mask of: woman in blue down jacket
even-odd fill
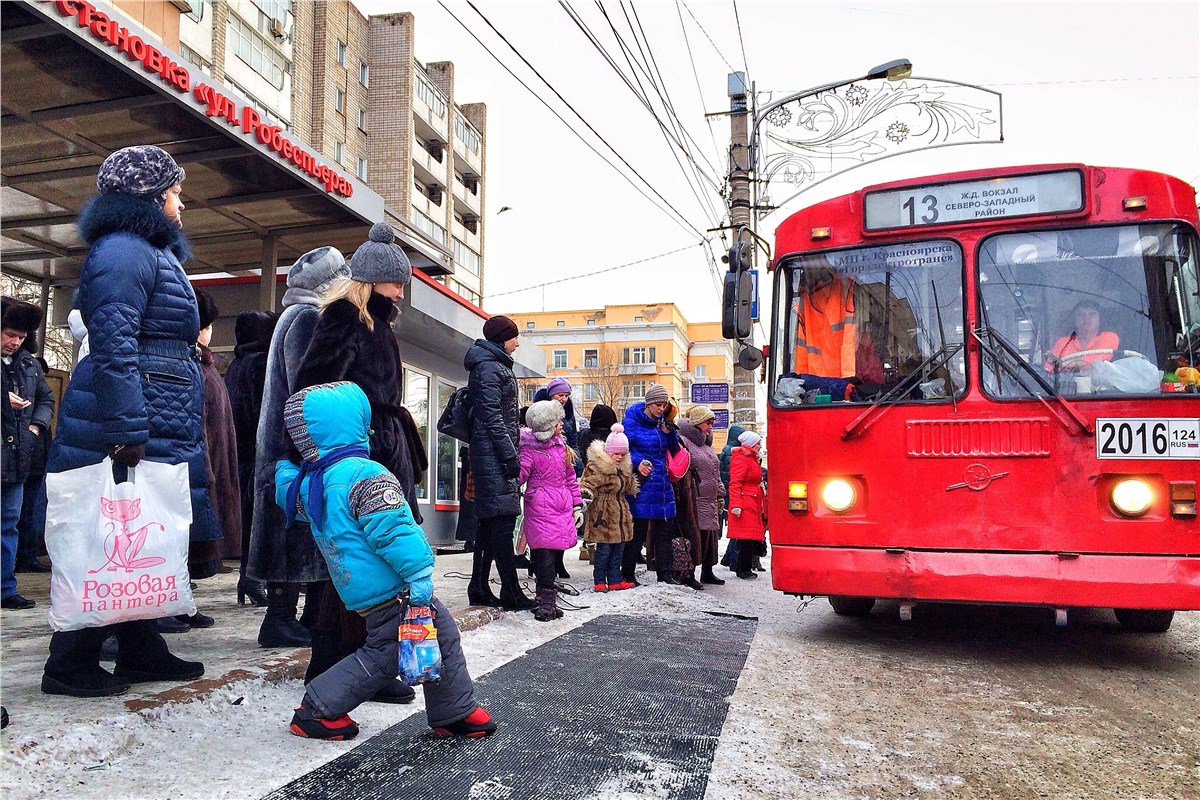
[[[90,354],[78,364],[63,399],[47,472],[56,473],[99,463],[108,455],[122,468],[134,467],[141,459],[189,464],[192,508],[192,542],[217,540],[222,537],[208,495],[202,424],[203,388],[197,344],[199,321],[196,298],[181,265],[190,253],[181,226],[183,169],[161,148],[137,145],[117,151],[102,163],[96,180],[100,195],[90,200],[81,213],[78,226],[82,239],[91,246],[81,274],[77,302],[88,331]],[[136,682],[198,679],[204,672],[203,664],[173,657],[151,620],[53,634],[42,684],[42,692],[86,697],[121,694]],[[113,675],[98,665],[102,641],[115,634],[118,646]]]
[[[668,393],[663,386],[654,383],[647,391],[643,402],[634,404],[625,412],[624,431],[630,442],[630,461],[641,485],[639,494],[628,497],[634,525],[632,542],[627,544],[623,552],[622,575],[625,581],[636,583],[635,574],[637,561],[643,542],[647,544],[647,557],[655,557],[659,582],[677,583],[673,575],[671,541],[678,533],[674,495],[666,468],[666,451],[679,447],[677,428],[666,422],[663,416],[670,404]]]

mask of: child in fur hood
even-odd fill
[[[584,536],[585,541],[597,543],[593,562],[594,592],[631,589],[636,584],[623,580],[621,572],[624,543],[632,539],[633,527],[632,513],[625,495],[636,495],[639,487],[635,479],[629,457],[629,442],[620,423],[614,423],[605,442],[594,441],[589,445],[587,466],[580,482],[581,494],[590,500],[587,510],[587,523]]]
[[[582,522],[582,501],[574,467],[575,455],[562,434],[563,408],[556,400],[533,402],[526,414],[526,425],[520,432],[520,484],[524,485],[524,529],[536,575],[538,608],[533,612],[536,619],[544,622],[562,617],[562,612],[557,609],[556,564],[558,552],[574,547],[577,542],[576,530]]]

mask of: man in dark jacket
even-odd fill
[[[520,507],[518,480],[520,472],[518,410],[518,392],[512,355],[518,344],[519,329],[512,320],[504,316],[493,316],[483,326],[484,339],[476,340],[466,353],[463,364],[470,374],[468,383],[472,421],[469,447],[478,529],[468,598],[472,604],[499,606],[513,610],[533,609],[537,603],[524,595],[517,583],[513,534]],[[493,597],[489,586],[491,567],[494,558],[501,582],[500,598]]]
[[[2,591],[0,595],[0,608],[21,610],[33,608],[36,604],[18,593],[14,570],[19,536],[17,526],[23,504],[24,484],[29,474],[32,456],[41,439],[48,436],[54,401],[40,366],[33,355],[22,347],[28,335],[37,329],[42,319],[42,310],[31,304],[5,297],[0,300],[0,326],[2,330],[3,394],[2,514]]]

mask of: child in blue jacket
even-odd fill
[[[298,392],[285,403],[284,424],[302,462],[279,460],[276,470],[276,499],[291,523],[299,513],[305,515],[327,564],[331,578],[347,608],[365,617],[368,638],[362,647],[310,682],[290,725],[294,735],[339,740],[356,737],[359,727],[347,714],[397,677],[401,607],[399,595],[407,588],[413,605],[432,605],[443,662],[440,681],[423,684],[428,722],[436,735],[478,737],[490,735],[496,728],[487,711],[476,703],[456,624],[449,610],[433,594],[432,580],[434,556],[420,527],[414,522],[397,479],[380,464],[369,459],[368,444],[370,409],[365,393],[351,382],[316,385]]]

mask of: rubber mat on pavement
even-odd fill
[[[640,797],[702,800],[728,706],[757,626],[754,620],[701,615],[674,618],[604,615],[560,636],[485,675],[476,682],[477,697],[499,723],[496,735],[478,740],[434,738],[421,712],[366,740],[362,745],[272,793],[266,800],[454,800],[578,799],[600,797]]]

